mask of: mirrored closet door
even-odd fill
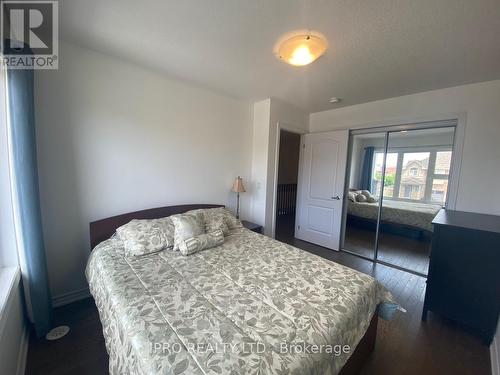
[[[343,249],[365,258],[423,275],[427,275],[433,217],[446,205],[453,155],[453,148],[456,122],[427,123],[421,128],[412,129],[411,126],[390,127],[380,131],[352,132],[350,142],[350,171],[348,181],[349,185],[345,209]]]
[[[348,188],[345,221],[344,249],[369,259],[375,259],[375,249],[379,211],[379,206],[378,202],[382,187],[381,183],[383,172],[384,155],[383,153],[386,134],[382,132],[365,134],[353,135],[350,140],[350,164],[349,177],[347,181]],[[371,192],[372,197],[367,194]]]

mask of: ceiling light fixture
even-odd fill
[[[333,97],[329,99],[329,102],[332,103],[339,103],[342,99],[337,97]]]
[[[279,59],[280,59],[291,65],[298,66],[304,66],[310,64],[324,54],[328,46],[326,39],[320,34],[316,32],[308,32],[306,33],[287,35],[280,40],[275,47],[275,52]]]

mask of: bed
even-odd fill
[[[384,199],[382,205],[381,222],[388,224],[392,224],[427,232],[432,232],[432,221],[437,213],[443,208],[439,205]],[[364,202],[354,202],[350,200],[348,202],[347,214],[352,217],[364,219],[372,222],[376,222],[379,208],[379,202],[370,203]]]
[[[90,256],[86,271],[87,280],[99,312],[109,358],[110,374],[344,374],[356,374],[374,347],[377,324],[377,311],[396,306],[389,292],[372,277],[243,228],[232,230],[222,245],[187,256],[170,250],[133,258],[123,256],[123,242],[113,234],[116,228],[134,218],[157,218],[198,208],[217,207],[213,205],[189,205],[140,211],[98,221],[90,224],[91,245],[95,247]]]

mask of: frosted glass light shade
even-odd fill
[[[310,64],[324,54],[328,45],[325,39],[318,35],[306,34],[294,36],[281,42],[278,47],[278,52],[279,58],[288,63],[295,66],[302,66]]]

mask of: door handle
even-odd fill
[[[341,199],[339,195],[337,195],[332,197],[331,198],[331,199],[338,200],[340,200]]]

